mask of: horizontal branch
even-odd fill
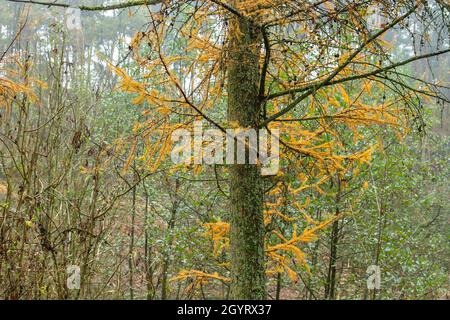
[[[69,8],[77,8],[83,11],[105,11],[110,10],[121,9],[135,6],[148,5],[152,5],[159,4],[163,2],[163,0],[133,0],[121,3],[108,5],[92,6],[75,6],[70,4],[53,2],[48,2],[29,0],[6,0],[10,2],[29,4],[43,5],[51,7],[52,6],[56,7]]]

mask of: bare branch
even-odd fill
[[[29,4],[44,5],[49,7],[54,6],[54,7],[73,8],[77,8],[83,11],[104,11],[117,9],[121,9],[135,6],[148,5],[153,5],[162,3],[165,0],[134,0],[122,3],[108,5],[94,6],[76,6],[64,3],[60,3],[52,2],[53,3],[39,1],[29,0],[6,0],[12,2]]]

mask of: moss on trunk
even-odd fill
[[[265,281],[265,264],[263,208],[263,191],[260,170],[256,165],[247,164],[230,166],[230,216],[231,227],[230,242],[231,246],[232,292],[232,299],[262,299],[266,298]],[[259,87],[259,52],[261,48],[261,33],[259,28],[255,27],[247,20],[243,18],[235,18],[230,28],[231,43],[228,70],[228,115],[229,121],[239,123],[240,127],[251,128],[256,128],[259,119],[261,106],[258,97]]]

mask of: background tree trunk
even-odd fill
[[[337,274],[338,248],[340,238],[339,221],[338,219],[333,222],[330,241],[330,252],[328,270],[326,285],[325,295],[325,299],[334,300],[336,299],[336,276]],[[340,213],[341,191],[341,179],[338,174],[336,181],[338,188],[336,196],[336,205],[335,214],[337,217]]]

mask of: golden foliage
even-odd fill
[[[204,236],[212,239],[213,243],[213,251],[216,256],[229,247],[229,238],[225,236],[229,233],[230,223],[220,222],[214,223],[208,223],[204,225],[206,229]]]
[[[170,279],[170,281],[181,281],[189,279],[193,280],[189,284],[185,289],[185,291],[189,292],[199,287],[209,283],[212,280],[216,280],[224,282],[228,282],[232,280],[225,277],[220,276],[217,272],[210,274],[201,271],[195,270],[183,270],[178,273],[178,275]]]
[[[8,186],[0,182],[0,194],[6,194],[8,189],[7,187]]]
[[[33,87],[44,89],[47,89],[47,83],[29,76],[28,72],[32,66],[31,62],[27,61],[24,63],[20,62],[18,57],[13,56],[5,58],[0,63],[0,107],[5,107],[9,108],[14,100],[24,96],[32,102],[37,102],[37,97],[34,91]],[[12,67],[4,67],[8,63]]]

